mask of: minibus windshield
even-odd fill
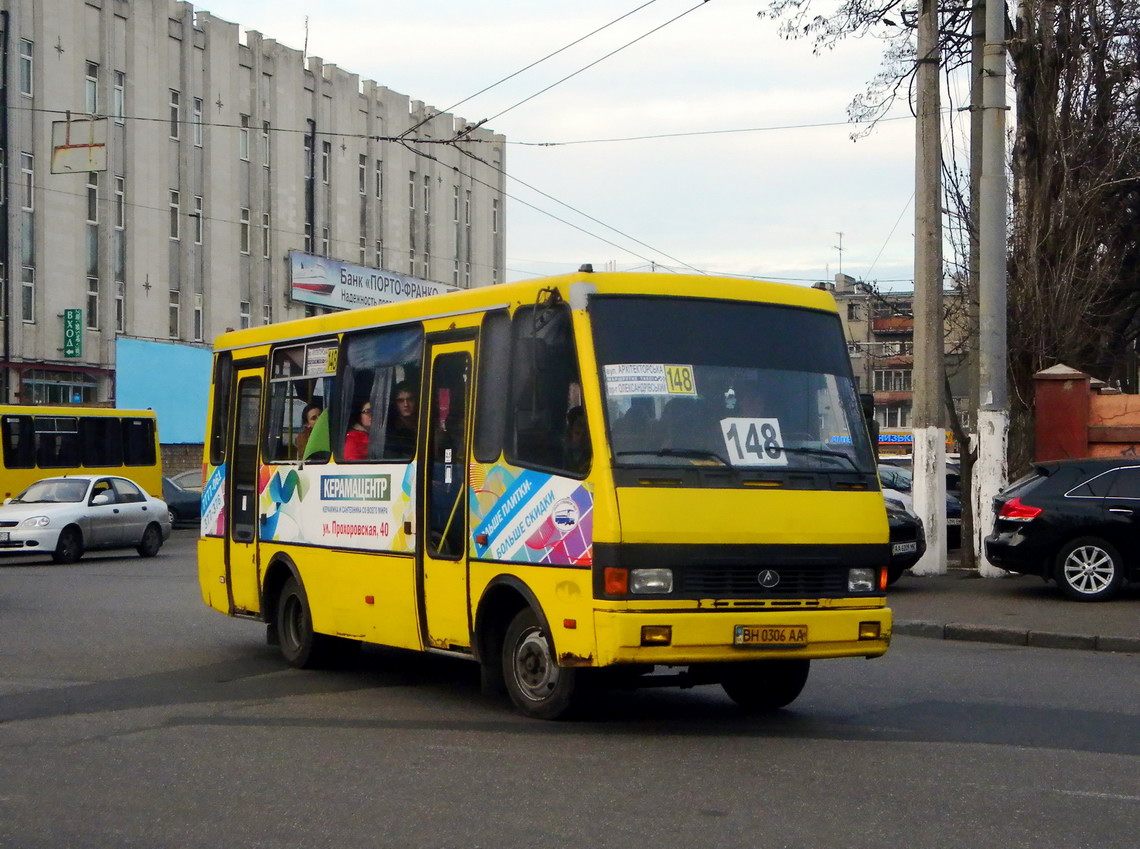
[[[756,470],[873,473],[874,463],[838,316],[822,311],[759,303],[667,297],[594,296],[589,307],[614,465],[693,466],[725,466]]]

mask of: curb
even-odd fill
[[[1082,634],[1076,634],[953,623],[944,624],[931,621],[915,620],[899,620],[894,623],[893,632],[899,635],[951,640],[1044,648],[1128,653],[1140,653],[1140,637],[1116,637]]]

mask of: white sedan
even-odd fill
[[[56,563],[74,563],[89,549],[135,548],[142,557],[153,557],[172,533],[166,502],[149,495],[133,482],[123,477],[100,475],[69,475],[40,480],[0,506],[0,554],[37,553],[50,554]]]

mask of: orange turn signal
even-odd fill
[[[608,595],[628,595],[629,571],[623,568],[607,567],[604,571],[604,592]]]
[[[880,567],[878,571],[878,587],[880,591],[886,591],[888,584],[888,571],[887,567]]]

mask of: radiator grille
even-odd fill
[[[847,595],[847,568],[823,567],[782,566],[762,567],[752,564],[687,566],[684,572],[681,592],[708,598],[729,597],[747,597],[751,598]],[[775,573],[779,579],[775,586],[766,587],[761,584],[760,575],[766,572]]]

